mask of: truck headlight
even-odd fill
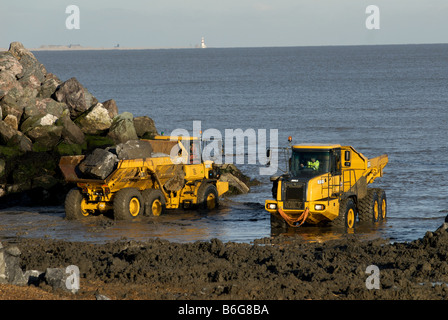
[[[322,204],[315,204],[315,207],[314,207],[316,211],[321,211],[325,209],[325,206]]]
[[[268,209],[276,209],[277,207],[278,206],[274,203],[271,203],[267,205]]]

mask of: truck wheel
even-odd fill
[[[368,189],[367,195],[363,199],[359,200],[359,206],[358,204],[359,213],[359,217],[360,221],[365,222],[363,221],[370,222],[378,222],[380,218],[380,209],[377,191],[376,189]]]
[[[383,189],[379,189],[378,194],[378,201],[379,205],[380,217],[382,220],[385,220],[387,216],[387,202],[386,193]]]
[[[332,221],[332,225],[336,227],[353,228],[354,228],[357,213],[355,204],[352,199],[348,198],[350,199],[341,200],[339,209],[339,213],[338,217],[334,220]]]
[[[200,185],[198,192],[198,203],[201,208],[208,210],[212,210],[219,206],[219,198],[217,189],[215,185],[211,184]]]
[[[117,220],[126,220],[131,219],[136,217],[142,213],[144,208],[141,194],[137,189],[133,188],[126,188],[117,192],[114,198],[113,206],[114,210],[114,218]]]
[[[278,213],[274,214],[271,213],[270,216],[271,231],[274,233],[279,233],[284,232],[288,229],[289,225],[288,224]]]
[[[83,207],[85,200],[82,194],[78,188],[72,188],[68,193],[65,200],[65,210],[66,216],[65,216],[67,220],[78,220],[89,216],[89,211],[83,209]]]
[[[143,202],[145,206],[145,215],[150,216],[159,216],[164,213],[166,208],[166,204],[165,197],[161,190],[155,189],[147,189],[142,192],[142,194]]]

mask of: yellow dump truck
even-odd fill
[[[106,179],[87,179],[80,176],[78,166],[85,157],[84,155],[76,156],[65,156],[60,159],[59,166],[67,182],[76,183],[77,187],[72,189],[66,196],[65,205],[66,218],[71,220],[84,218],[92,214],[113,211],[114,219],[121,220],[131,219],[144,214],[158,216],[168,209],[195,207],[201,207],[205,209],[214,209],[219,203],[219,197],[228,190],[228,183],[219,180],[220,174],[211,161],[206,161],[195,164],[188,164],[184,161],[189,154],[182,141],[165,137],[157,137],[153,140],[147,140],[151,145],[155,157],[125,160],[118,161],[116,168]],[[178,161],[173,162],[170,156],[174,146],[177,148]]]
[[[318,224],[330,222],[331,225],[349,228],[353,228],[357,218],[361,221],[378,221],[387,217],[387,203],[385,191],[379,188],[373,188],[367,187],[377,178],[383,176],[383,170],[388,162],[388,155],[382,155],[375,158],[369,159],[350,146],[342,146],[338,144],[328,145],[294,145],[290,144],[288,150],[290,154],[288,172],[280,176],[271,177],[273,199],[265,200],[265,209],[270,213],[273,226],[287,225],[296,227],[305,224]]]

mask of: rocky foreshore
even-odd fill
[[[407,243],[391,243],[383,239],[364,241],[351,234],[342,235],[340,239],[323,242],[310,242],[297,237],[282,236],[257,240],[252,244],[230,242],[226,243],[216,239],[191,243],[175,243],[158,239],[149,239],[145,241],[113,241],[103,244],[96,244],[45,239],[32,239],[20,238],[0,244],[0,299],[103,299],[124,300],[129,299],[188,300],[302,300],[371,300],[376,299],[399,300],[446,300],[448,296],[448,265],[446,259],[448,244],[448,223],[444,223],[434,232],[427,232],[423,238]],[[78,269],[79,291],[66,285],[70,267]]]
[[[151,138],[158,133],[154,121],[148,116],[135,117],[129,112],[119,113],[116,102],[112,99],[101,102],[93,95],[74,77],[62,82],[57,76],[47,71],[44,65],[39,62],[34,55],[19,42],[12,42],[8,51],[0,52],[0,207],[15,205],[49,205],[62,203],[66,193],[71,186],[65,183],[58,166],[60,157],[66,155],[88,154],[97,148],[106,148],[131,140]],[[233,181],[235,177],[229,177],[235,186],[234,193],[248,192],[246,183],[240,184],[240,180]],[[232,171],[238,170],[232,166]]]

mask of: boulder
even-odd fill
[[[9,52],[19,61],[23,68],[21,73],[17,74],[17,78],[22,85],[33,88],[39,88],[44,81],[47,72],[45,68],[35,57],[32,53],[28,50],[19,42],[14,42],[10,44]]]
[[[4,121],[0,120],[0,144],[5,145],[16,135],[18,131],[16,130]]]
[[[49,285],[54,289],[59,290],[70,291],[68,292],[76,293],[78,289],[73,289],[68,286],[67,283],[68,279],[70,275],[65,268],[47,268],[44,275],[45,282]]]
[[[36,100],[37,90],[30,88],[26,87],[26,88],[17,87],[10,90],[8,92],[1,100],[0,103],[1,108],[3,117],[4,117],[10,114],[15,116],[19,121],[21,120],[25,110],[25,107],[30,106],[36,105]]]
[[[51,73],[47,73],[44,81],[38,90],[38,92],[37,97],[42,98],[51,98],[58,87],[62,82],[58,77]]]
[[[20,126],[20,131],[26,134],[27,134],[27,132],[34,128],[38,126],[45,126],[54,125],[55,123],[58,119],[56,116],[49,114],[37,114],[39,115],[29,117],[22,122]]]
[[[17,117],[11,114],[8,114],[3,120],[4,122],[10,126],[15,130],[18,130],[18,121]]]
[[[33,141],[36,148],[33,147],[33,150],[38,151],[49,151],[58,144],[61,138],[62,131],[62,127],[54,125],[48,125],[46,126],[38,126],[27,132],[27,136]]]
[[[172,165],[170,169],[167,170],[167,173],[169,173],[173,176],[167,180],[164,184],[163,187],[167,190],[172,192],[176,192],[180,190],[184,187],[185,183],[185,173],[183,170],[182,166],[174,165]]]
[[[36,98],[34,104],[29,104],[24,107],[24,111],[23,118],[25,119],[32,116],[44,115],[50,114],[58,118],[62,115],[64,111],[68,109],[67,105],[64,103],[58,102],[50,98]]]
[[[112,119],[116,116],[118,115],[118,108],[114,99],[111,99],[104,102],[103,103],[103,107],[107,109],[110,117]]]
[[[72,121],[70,117],[69,112],[64,112],[62,116],[57,120],[56,125],[60,126],[62,127],[62,131],[61,133],[62,137],[66,143],[71,144],[76,144],[80,145],[84,143],[85,141],[85,136],[81,129]]]
[[[6,84],[6,85],[2,87],[4,90],[5,94],[3,95],[2,100],[4,100],[8,99],[11,101],[15,101],[17,104],[17,101],[21,99],[25,94],[25,90],[24,89],[17,81],[13,81],[12,83],[10,82]],[[1,76],[0,78],[0,82],[2,81]],[[0,73],[0,76],[3,74],[4,73]],[[8,98],[4,97],[8,96]],[[1,82],[0,85],[1,87]]]
[[[16,117],[17,119],[21,119],[22,115],[24,111],[24,107],[22,103],[19,102],[15,96],[14,96],[17,91],[16,89],[10,91],[2,98],[0,102],[0,106],[2,110],[2,116],[5,117],[8,115],[12,115]],[[23,93],[23,88],[22,90],[22,95]]]
[[[16,76],[22,72],[23,68],[19,61],[9,52],[0,52],[0,99],[9,93],[13,89],[18,92],[23,91],[23,88],[17,80]]]
[[[13,245],[4,248],[0,242],[0,283],[7,283],[17,285],[26,285],[27,282],[20,267],[20,257],[21,253],[18,247]]]
[[[6,166],[6,162],[5,160],[0,158],[0,177],[1,177],[5,174]],[[1,191],[0,193],[0,198],[1,196]]]
[[[23,92],[23,88],[22,87],[16,79],[16,78],[12,72],[6,71],[0,71],[0,87],[1,93],[0,98],[2,98],[12,90],[14,89],[17,92]]]
[[[44,280],[45,274],[45,273],[38,270],[26,270],[24,273],[24,277],[28,285],[40,286],[39,285],[42,280]]]
[[[154,136],[158,134],[153,119],[152,119],[147,116],[142,116],[140,117],[135,117],[134,120],[134,126],[138,137],[145,139],[149,139],[154,137]]]
[[[32,141],[21,132],[15,129],[8,124],[4,121],[0,120],[0,144],[5,146],[5,145],[10,147],[17,151],[17,150],[21,152],[26,152],[31,151],[32,147]]]
[[[118,160],[116,155],[108,151],[103,149],[97,148],[90,154],[80,163],[78,167],[82,174],[86,177],[103,180],[113,171]]]
[[[59,85],[55,91],[54,94],[55,99],[59,102],[64,102],[69,108],[72,120],[76,118],[91,107],[97,104],[97,99],[85,88],[82,85],[77,79],[73,77]]]
[[[13,147],[17,148],[20,152],[27,152],[32,151],[33,142],[32,142],[30,138],[29,138],[21,132],[17,130],[17,132],[9,141],[7,145]]]
[[[107,109],[103,107],[103,104],[97,103],[96,105],[80,116],[74,121],[80,128],[84,134],[96,135],[101,134],[106,131],[110,128],[112,123],[112,119],[110,118],[109,113]]]
[[[6,72],[10,73],[16,79],[17,75],[21,74],[23,70],[23,68],[19,61],[11,52],[5,51],[4,52],[0,52],[0,72]]]
[[[27,118],[21,125],[21,131],[35,143],[39,147],[38,151],[50,150],[60,141],[62,133],[63,127],[55,125],[57,117],[50,114],[43,116],[39,116],[31,117]]]
[[[115,152],[119,160],[135,159],[146,158],[150,158],[152,155],[152,148],[150,143],[145,141],[139,140],[130,140],[126,142],[119,144],[115,147]],[[113,148],[108,148],[109,150],[113,150]]]
[[[134,125],[133,119],[133,115],[128,112],[123,112],[123,113],[115,117],[109,130],[108,136],[112,139],[117,143],[121,143],[125,142],[129,140],[137,140],[138,138]]]
[[[232,194],[247,194],[250,190],[248,186],[234,175],[230,173],[223,173],[220,178],[221,181],[230,183],[229,184],[229,188]]]
[[[220,179],[221,180],[229,183],[229,189],[228,194],[244,194],[250,192],[250,185],[257,185],[259,182],[255,180],[251,180],[248,176],[244,175],[234,164],[214,164],[217,168],[221,174]]]

